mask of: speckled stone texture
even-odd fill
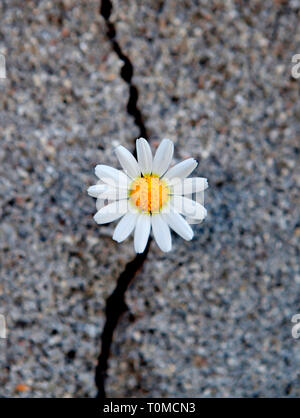
[[[175,160],[192,156],[200,162],[195,174],[207,177],[210,185],[204,201],[209,215],[204,223],[194,227],[195,239],[188,243],[174,236],[174,251],[163,255],[153,241],[147,261],[127,292],[127,302],[131,310],[122,317],[115,334],[106,388],[108,396],[135,397],[300,396],[300,341],[291,337],[292,315],[300,313],[299,298],[300,273],[299,268],[299,199],[300,81],[291,77],[291,57],[300,51],[299,1],[149,1],[113,1],[111,20],[116,26],[116,40],[135,68],[133,80],[139,91],[139,105],[154,148],[162,137],[168,137],[175,142]],[[60,1],[12,1],[1,2],[0,50],[7,58],[7,80],[1,80],[0,211],[0,314],[7,315],[8,339],[0,345],[0,396],[91,397],[95,395],[94,373],[104,319],[105,302],[125,264],[134,257],[131,239],[118,246],[110,237],[113,225],[98,227],[92,219],[95,209],[94,201],[84,191],[94,182],[93,167],[100,162],[117,165],[112,149],[119,143],[132,149],[139,131],[127,112],[128,86],[119,75],[122,65],[106,35],[105,21],[99,14],[99,1],[64,0]]]
[[[116,396],[300,396],[299,361],[299,342],[291,338],[291,316],[299,311],[299,234],[299,161],[299,81],[291,79],[291,57],[300,49],[299,2],[290,2],[289,7],[280,2],[173,1],[160,2],[153,1],[135,2],[114,1],[113,19],[117,29],[117,39],[134,64],[135,71],[134,80],[141,94],[140,106],[146,117],[146,123],[152,138],[171,137],[176,143],[176,156],[180,159],[191,155],[201,161],[196,173],[209,179],[210,188],[206,194],[207,220],[196,229],[195,238],[190,244],[174,238],[174,253],[164,256],[153,246],[147,264],[127,294],[135,321],[130,323],[124,318],[118,329],[114,345],[108,384],[109,395]]]
[[[98,228],[92,217],[95,212],[95,202],[86,192],[87,187],[97,181],[93,171],[96,164],[102,161],[113,165],[117,162],[112,150],[117,143],[130,146],[139,132],[126,112],[128,88],[119,76],[121,66],[105,36],[105,25],[98,12],[99,1],[76,1],[63,2],[62,10],[49,1],[35,2],[8,2],[6,8],[2,3],[1,18],[1,47],[7,58],[7,80],[1,82],[1,122],[0,181],[1,215],[0,236],[1,266],[0,313],[6,314],[8,330],[5,355],[0,356],[1,396],[76,397],[95,395],[94,378],[96,359],[100,346],[99,342],[104,320],[105,301],[114,288],[116,279],[128,261],[134,257],[132,243],[124,244],[121,249],[111,238],[111,225]]]

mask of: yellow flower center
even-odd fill
[[[156,213],[160,211],[160,210],[167,201],[168,200],[169,190],[165,182],[158,177],[154,175],[145,175],[144,177],[140,177],[133,181],[131,185],[129,195],[132,201],[138,209],[144,212],[151,213]]]

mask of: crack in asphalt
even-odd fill
[[[143,254],[137,254],[135,258],[127,264],[118,278],[116,286],[114,290],[107,300],[105,311],[106,319],[101,338],[101,350],[97,362],[95,377],[95,382],[97,390],[96,398],[100,400],[106,398],[105,384],[108,368],[108,362],[114,333],[120,318],[128,309],[125,299],[125,294],[129,285],[142,267],[147,257],[151,242],[151,237]],[[139,129],[140,136],[148,138],[147,130],[145,126],[142,114],[138,107],[138,89],[132,82],[134,70],[133,66],[129,58],[125,55],[116,39],[116,30],[115,26],[110,20],[113,5],[111,0],[101,0],[100,12],[106,23],[107,31],[107,35],[112,45],[114,51],[123,63],[120,73],[121,78],[128,84],[129,92],[129,97],[127,105],[127,113],[134,118],[134,122]]]
[[[100,13],[105,20],[107,28],[107,35],[112,45],[112,48],[119,58],[124,63],[121,69],[120,74],[121,78],[128,84],[129,90],[129,99],[127,105],[127,111],[134,119],[134,121],[140,132],[140,136],[146,138],[148,137],[147,132],[142,114],[137,105],[139,93],[137,87],[132,82],[134,71],[133,65],[127,55],[125,55],[116,38],[116,29],[114,24],[110,20],[111,13],[113,8],[112,0],[102,0],[101,2]]]
[[[139,271],[142,267],[147,257],[150,246],[150,241],[149,239],[146,249],[142,254],[138,254],[134,259],[127,264],[124,270],[120,275],[117,281],[117,285],[111,295],[107,299],[105,312],[106,314],[106,320],[101,338],[101,350],[96,368],[95,381],[97,389],[96,399],[103,399],[106,397],[105,386],[105,381],[107,376],[108,362],[114,332],[120,318],[128,309],[125,299],[125,293],[129,285]]]

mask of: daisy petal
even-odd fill
[[[172,242],[170,229],[168,225],[160,214],[154,214],[151,219],[153,234],[156,242],[159,247],[162,251],[167,252],[171,251],[172,247]]]
[[[141,171],[140,170],[139,166],[135,158],[130,151],[128,151],[125,147],[121,146],[118,146],[115,151],[121,165],[127,175],[133,179],[139,176]]]
[[[97,165],[95,168],[95,173],[97,177],[101,179],[104,183],[109,184],[115,187],[126,188],[128,188],[129,182],[130,184],[130,180],[128,177],[125,173],[121,171],[106,165]]]
[[[113,238],[115,241],[120,242],[124,241],[131,233],[135,227],[138,216],[138,214],[128,212],[119,222],[114,231]]]
[[[195,198],[196,202],[197,202],[202,205],[204,206],[204,191],[201,191],[196,193]]]
[[[93,197],[97,197],[96,198],[107,189],[107,185],[103,184],[97,184],[92,186],[87,189],[88,194]]]
[[[138,163],[143,174],[151,174],[152,170],[152,159],[153,161],[151,149],[149,144],[144,138],[140,138],[136,140],[136,146],[138,161]]]
[[[207,213],[206,209],[199,203],[191,199],[181,196],[174,195],[171,200],[171,204],[176,211],[183,214],[184,215],[194,219],[203,219],[206,217]]]
[[[208,186],[207,179],[205,178],[196,177],[192,178],[189,178],[182,181],[174,185],[174,187],[171,187],[171,194],[186,195],[201,192],[205,190]],[[170,183],[172,184],[172,180]]]
[[[106,189],[99,197],[103,199],[114,200],[119,200],[128,199],[128,190],[124,188],[116,188],[109,186],[105,186],[107,187]]]
[[[119,218],[123,215],[128,211],[128,201],[126,200],[120,200],[122,201],[117,201],[109,204],[105,206],[97,212],[94,216],[94,220],[99,224],[103,224],[111,222]]]
[[[162,215],[165,220],[172,229],[179,235],[184,239],[190,241],[193,237],[193,231],[189,225],[183,217],[178,213],[174,212],[170,212],[170,213]]]
[[[139,214],[136,224],[135,232],[134,237],[134,246],[136,253],[143,253],[146,247],[149,238],[151,227],[151,219],[150,215],[144,214]]]
[[[172,159],[173,155],[174,147],[173,142],[168,139],[163,139],[163,140],[160,144],[156,152],[153,162],[152,169],[152,173],[162,176],[167,170],[168,169]]]
[[[195,197],[195,201],[204,206],[204,191],[203,191],[196,193]],[[198,224],[202,223],[203,219],[193,219],[195,218],[186,217],[186,221],[190,224]]]
[[[164,176],[164,178],[169,180],[173,180],[173,183],[180,182],[181,179],[188,177],[191,173],[197,166],[198,164],[196,160],[192,158],[189,158],[177,164],[173,167],[167,171],[167,172]]]

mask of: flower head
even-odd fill
[[[96,205],[98,210],[94,217],[95,221],[99,224],[105,224],[121,218],[114,231],[113,239],[122,243],[134,230],[134,245],[136,253],[142,253],[145,249],[152,229],[155,240],[162,251],[169,252],[172,247],[172,241],[170,228],[184,239],[190,241],[193,237],[193,231],[188,223],[200,223],[205,217],[207,212],[203,205],[204,190],[208,187],[207,180],[199,177],[187,178],[197,166],[197,162],[192,158],[187,159],[169,168],[173,155],[174,146],[171,140],[165,139],[161,142],[153,159],[149,144],[143,137],[136,140],[137,160],[124,146],[117,146],[116,153],[124,172],[105,165],[97,165],[95,169],[96,176],[100,179],[96,185],[89,187],[88,194],[98,199]],[[192,199],[194,193],[197,200]]]

